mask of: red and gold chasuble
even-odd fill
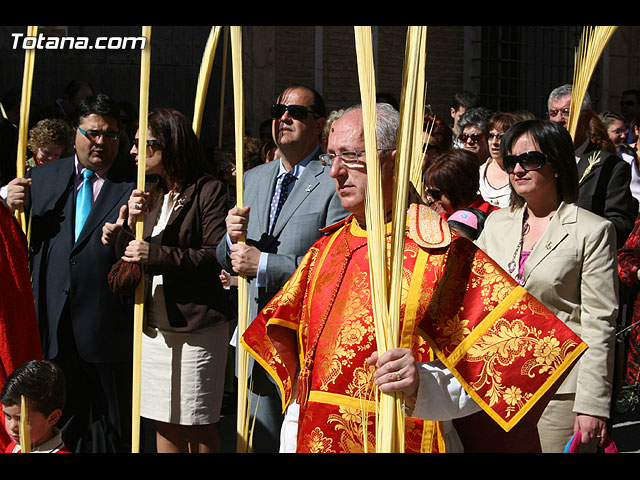
[[[418,362],[440,359],[482,408],[504,431],[508,431],[554,386],[587,347],[578,337],[472,243],[461,237],[451,237],[447,224],[427,207],[412,204],[408,213],[401,306],[401,346],[411,348]],[[300,366],[296,400],[301,405],[298,427],[298,452],[375,452],[375,387],[372,380],[373,368],[365,362],[376,349],[366,232],[350,217],[336,225],[313,245],[289,281],[248,327],[241,340],[244,347],[276,380],[281,390],[284,410],[292,399],[294,382],[270,336],[275,328],[287,328],[296,332],[297,344],[286,347],[297,352]],[[405,452],[441,452],[445,450],[441,423],[405,418]]]

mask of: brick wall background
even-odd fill
[[[323,93],[329,111],[360,101],[353,26],[288,26],[249,26],[243,28],[243,78],[245,101],[245,122],[247,134],[257,136],[260,123],[268,117],[269,108],[276,94],[289,83],[304,83],[317,88]],[[50,105],[60,96],[65,85],[72,79],[84,78],[93,83],[97,90],[106,92],[116,99],[128,101],[137,109],[139,102],[140,51],[134,50],[57,50],[37,50],[36,55],[32,111],[37,111],[37,105]],[[172,106],[190,116],[192,112],[199,69],[210,26],[157,26],[152,29],[150,106]],[[449,105],[454,93],[470,84],[469,51],[465,46],[465,26],[434,26],[428,28],[427,47],[427,102],[435,113],[449,120]],[[610,74],[604,83],[609,107],[614,109],[623,90],[632,87],[640,87],[640,27],[622,26],[616,33],[606,54]],[[390,92],[400,99],[406,30],[405,26],[374,26],[377,85],[378,92]],[[26,26],[0,26],[0,96],[12,89],[20,91],[25,51],[12,49],[12,32],[26,33]],[[215,59],[204,115],[201,137],[206,146],[217,145],[223,65],[222,38]],[[65,35],[95,38],[99,36],[138,36],[142,30],[139,26],[67,26]],[[225,146],[233,145],[233,85],[231,73],[231,55],[229,51],[225,82]]]

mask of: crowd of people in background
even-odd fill
[[[57,452],[129,452],[133,300],[134,288],[144,279],[146,295],[142,359],[142,417],[151,421],[157,441],[151,448],[159,452],[218,452],[221,442],[216,428],[222,413],[235,410],[236,290],[238,272],[249,277],[250,317],[255,317],[293,274],[298,263],[324,229],[348,216],[336,196],[336,185],[319,159],[326,151],[332,125],[344,111],[328,112],[320,95],[299,85],[280,92],[257,137],[244,139],[245,209],[236,208],[236,176],[233,150],[205,152],[184,114],[168,107],[151,110],[146,145],[140,145],[134,110],[125,102],[118,103],[83,81],[72,81],[52,106],[35,118],[29,131],[24,178],[16,178],[15,163],[17,137],[15,112],[6,111],[0,123],[2,156],[0,200],[3,212],[27,211],[28,234],[15,227],[16,218],[0,216],[3,237],[11,234],[16,242],[0,252],[26,257],[16,288],[28,291],[35,303],[5,296],[0,314],[9,347],[2,349],[1,403],[5,414],[0,446],[8,452],[20,451],[19,395],[29,397],[33,450]],[[567,132],[572,85],[562,85],[550,92],[544,119],[525,111],[491,111],[473,92],[459,92],[451,104],[451,118],[425,114],[421,201],[448,222],[453,232],[471,240],[590,345],[588,351],[545,410],[538,427],[543,451],[560,451],[578,426],[588,440],[605,438],[612,414],[635,410],[640,392],[640,169],[638,143],[640,128],[640,90],[623,91],[619,108],[597,113],[586,94],[574,137]],[[260,399],[255,432],[256,451],[277,452],[284,418],[275,383],[257,363],[253,367],[253,394]],[[140,149],[146,148],[147,187],[142,192],[134,183]],[[15,324],[37,317],[37,328],[24,328],[24,335],[32,338],[17,340]],[[392,94],[381,94],[378,101],[399,108]],[[135,240],[137,220],[143,219],[143,240]],[[246,245],[237,242],[245,235],[257,241]]]

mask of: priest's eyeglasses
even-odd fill
[[[334,158],[339,157],[343,163],[347,166],[352,166],[358,163],[360,157],[366,150],[357,150],[355,151],[344,151],[339,153],[333,154],[326,153],[319,155],[320,160],[323,166],[331,166]],[[391,151],[394,149],[377,149],[377,151]]]
[[[91,141],[97,141],[99,137],[107,141],[114,141],[118,140],[119,136],[119,132],[105,132],[94,130],[90,130],[86,131],[78,126],[77,125],[77,130],[81,132],[85,137]]]

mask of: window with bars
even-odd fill
[[[546,118],[548,95],[555,87],[572,82],[575,52],[582,32],[582,26],[483,26],[471,28],[471,73],[473,89],[478,92],[484,105],[496,111],[504,111],[527,110],[539,118]],[[601,87],[599,66],[592,78],[588,92],[594,101],[598,98]]]

